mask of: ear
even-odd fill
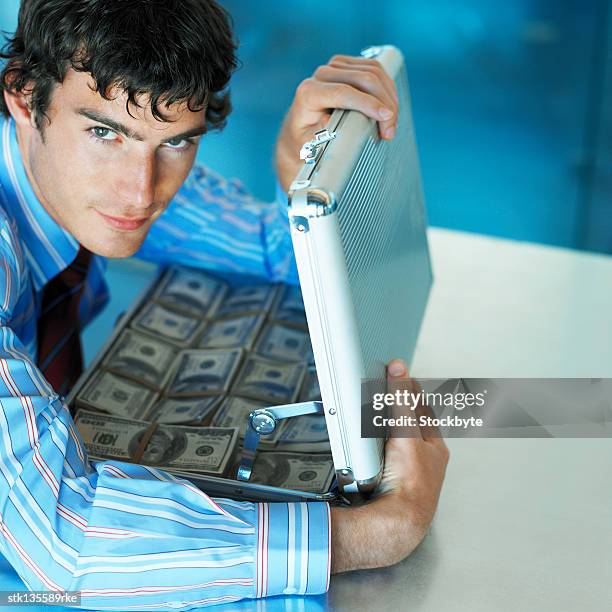
[[[31,94],[22,92],[11,92],[5,89],[3,93],[5,102],[12,117],[16,124],[21,127],[27,127],[36,128],[36,125],[34,113],[31,109]]]

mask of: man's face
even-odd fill
[[[57,86],[52,95],[42,135],[36,128],[21,128],[19,136],[29,178],[39,199],[54,219],[84,246],[93,252],[108,257],[128,257],[138,250],[154,220],[161,214],[176,193],[192,167],[200,137],[205,130],[205,111],[191,112],[184,103],[162,108],[167,123],[155,119],[146,100],[138,100],[143,108],[130,107],[131,116],[126,107],[127,94],[119,91],[108,101],[92,89],[93,82],[89,74],[70,70],[63,83]]]

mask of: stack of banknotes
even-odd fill
[[[77,425],[92,458],[130,461],[178,471],[234,478],[249,414],[255,408],[321,399],[300,288],[281,284],[231,285],[201,270],[175,266],[168,268],[105,353],[74,398]],[[330,487],[334,473],[325,421],[321,414],[286,419],[271,436],[263,436],[253,470],[252,482],[310,492],[326,492]]]

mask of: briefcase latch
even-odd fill
[[[257,449],[261,435],[268,435],[274,432],[281,420],[292,417],[313,414],[323,414],[323,403],[319,401],[309,401],[291,404],[279,405],[256,409],[249,414],[244,439],[243,448],[237,473],[237,480],[248,482],[251,476]]]
[[[325,128],[314,133],[314,138],[303,145],[300,151],[300,159],[304,160],[306,164],[311,164],[316,161],[320,147],[330,141],[336,138],[336,133]]]

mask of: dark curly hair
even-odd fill
[[[31,109],[34,113],[37,127],[43,129],[42,119],[46,114],[54,87],[63,81],[69,69],[90,73],[95,83],[95,91],[108,100],[117,87],[128,94],[127,111],[132,103],[138,108],[138,97],[144,94],[149,98],[152,114],[157,120],[165,121],[162,106],[185,101],[191,111],[205,110],[208,129],[221,129],[231,108],[227,86],[231,75],[237,65],[236,44],[227,12],[213,0],[22,0],[16,32],[7,42],[0,56],[6,60],[0,79],[2,91],[31,94]],[[0,111],[9,114],[4,98],[0,95]]]

